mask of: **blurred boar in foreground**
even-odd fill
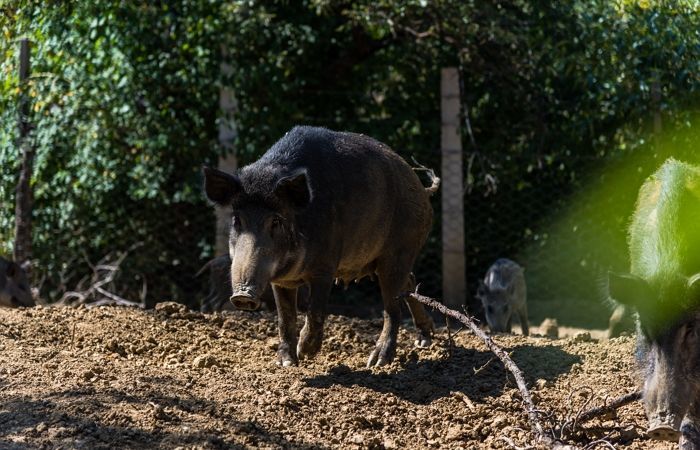
[[[523,335],[529,335],[529,327],[527,315],[526,286],[523,268],[513,261],[505,258],[500,258],[494,262],[487,272],[477,291],[477,296],[481,301],[484,308],[486,320],[492,332],[511,332],[513,317],[517,315],[521,325]]]
[[[11,307],[19,307],[23,306],[30,307],[35,305],[34,301],[32,297],[26,273],[18,264],[0,257],[0,306]]]
[[[681,448],[688,449],[700,448],[700,330],[700,168],[669,158],[641,187],[629,231],[629,242],[631,266],[630,274],[609,274],[609,294],[611,298],[636,310],[638,314],[637,333],[638,346],[637,357],[644,376],[643,395],[645,408],[649,421],[648,435],[653,439],[676,441],[680,438]]]
[[[265,286],[272,284],[277,307],[280,343],[276,359],[283,366],[297,365],[299,357],[313,357],[321,348],[327,301],[335,278],[346,282],[377,274],[384,304],[384,327],[368,360],[368,367],[390,363],[395,355],[400,317],[399,296],[410,284],[409,277],[415,260],[431,229],[432,215],[429,194],[437,189],[440,180],[433,177],[433,187],[426,189],[408,164],[385,145],[367,136],[313,127],[295,127],[269,149],[258,161],[243,168],[235,175],[208,168],[204,168],[206,196],[217,205],[232,205],[233,212],[230,240],[232,287],[232,303],[242,309],[257,309]],[[430,346],[433,323],[419,302],[408,298],[410,309],[419,332],[418,345]],[[310,297],[305,323],[298,337],[296,326],[296,290],[304,284],[310,288]]]

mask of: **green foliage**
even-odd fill
[[[93,262],[109,250],[126,248],[137,239],[145,242],[147,251],[131,258],[130,284],[162,275],[150,296],[180,298],[191,294],[191,275],[212,250],[213,217],[201,194],[199,166],[214,163],[223,150],[217,145],[218,96],[221,85],[231,87],[237,100],[235,148],[242,163],[251,162],[295,123],[315,124],[369,134],[429,166],[439,167],[439,77],[442,66],[459,65],[463,78],[464,130],[469,208],[488,211],[491,222],[508,224],[511,235],[505,244],[496,227],[468,227],[470,267],[484,268],[496,253],[515,250],[537,238],[543,215],[511,214],[527,198],[557,206],[604,160],[646,150],[654,113],[659,113],[665,130],[689,128],[688,111],[697,104],[700,81],[700,16],[696,2],[604,1],[549,2],[536,0],[485,2],[453,0],[352,0],[263,1],[181,0],[169,2],[35,2],[12,0],[0,4],[0,177],[0,250],[9,251],[13,218],[11,204],[18,166],[15,123],[20,89],[16,76],[17,38],[27,35],[34,43],[30,91],[37,163],[33,181],[35,192],[35,253],[48,277],[44,291],[60,287],[59,273],[87,254]],[[434,270],[440,240],[432,236],[418,271]]]

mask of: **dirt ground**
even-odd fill
[[[454,347],[449,348],[445,328],[439,329],[431,349],[412,349],[413,329],[409,322],[402,328],[396,362],[384,368],[365,369],[365,361],[381,328],[381,321],[329,316],[321,355],[294,368],[279,368],[274,364],[277,336],[275,316],[269,313],[224,312],[210,316],[188,311],[176,304],[161,304],[155,312],[119,307],[38,307],[24,310],[0,309],[0,447],[14,449],[43,448],[436,448],[513,448],[530,444],[532,436],[515,383],[476,337],[465,332],[456,334]],[[646,420],[639,402],[619,409],[617,416],[572,424],[579,411],[637,389],[632,357],[634,342],[630,336],[601,342],[585,334],[553,340],[544,337],[496,336],[496,341],[509,350],[526,376],[547,428],[559,429],[568,420],[566,439],[579,447],[633,449],[674,447],[645,439]]]

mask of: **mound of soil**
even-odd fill
[[[385,368],[365,369],[365,362],[381,329],[381,321],[329,316],[323,348],[317,358],[292,368],[279,368],[274,364],[277,341],[276,319],[269,313],[227,312],[209,315],[186,311],[183,306],[167,302],[150,311],[116,307],[40,307],[20,310],[0,309],[0,447],[7,448],[397,448],[510,448],[532,444],[532,433],[514,382],[480,340],[466,332],[456,333],[454,346],[449,346],[445,329],[438,330],[431,349],[414,349],[412,324],[402,327],[396,361]],[[576,423],[576,415],[584,409],[637,389],[633,366],[633,337],[598,342],[585,333],[556,341],[544,337],[496,336],[526,375],[546,427],[560,430],[565,423],[567,443],[583,446],[600,439],[600,449],[609,443],[618,448],[674,448],[645,438],[646,419],[639,402],[620,408],[617,415]]]

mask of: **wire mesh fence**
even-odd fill
[[[618,155],[570,156],[560,161],[543,162],[534,157],[517,159],[507,154],[491,154],[486,157],[471,148],[464,151],[466,189],[464,198],[467,293],[465,303],[470,312],[481,315],[481,307],[474,297],[478,281],[496,258],[509,257],[525,267],[531,318],[534,324],[546,317],[555,317],[567,325],[605,327],[609,311],[605,304],[604,281],[608,269],[623,270],[627,267],[625,231],[638,189],[644,179],[668,155],[691,160],[698,158],[693,152],[651,151],[640,161]],[[214,247],[216,220],[214,211],[201,194],[200,200],[165,204],[145,201],[122,202],[121,218],[122,230],[110,229],[108,217],[82,228],[72,228],[69,220],[59,227],[41,231],[43,242],[35,242],[35,263],[32,274],[33,284],[43,301],[73,304],[84,302],[134,302],[149,308],[162,301],[176,301],[198,310],[211,289],[207,274],[197,275],[205,264],[217,255]],[[414,272],[424,294],[434,297],[442,296],[441,190],[431,200],[435,214],[432,231],[416,263]],[[366,278],[346,290],[341,286],[333,288],[329,312],[369,317],[381,315],[382,306],[377,285]],[[440,164],[439,135],[432,130],[436,144],[432,151],[423,149],[419,163],[439,171]],[[343,126],[330,119],[300,120],[337,129]],[[369,129],[388,129],[397,124],[374,121]],[[395,146],[395,150],[409,162],[413,155],[411,150]],[[480,158],[487,159],[487,163],[474,164]],[[55,204],[54,208],[66,208],[65,204]]]
[[[465,197],[465,221],[468,292],[466,303],[471,312],[480,314],[480,306],[473,298],[477,283],[492,262],[499,257],[511,257],[526,268],[531,310],[534,315],[568,317],[570,321],[603,324],[605,313],[596,312],[596,308],[603,309],[599,287],[601,273],[613,266],[623,266],[626,258],[624,244],[624,221],[618,221],[611,228],[610,219],[590,211],[567,217],[574,186],[555,186],[542,174],[526,188],[510,184],[495,173],[498,183],[497,190],[473,189]],[[198,204],[175,204],[161,210],[146,208],[139,201],[129,205],[131,229],[123,232],[118,242],[102,242],[96,246],[91,244],[99,230],[77,233],[73,230],[57,230],[53,237],[73,249],[72,256],[56,265],[42,265],[40,258],[32,274],[43,298],[70,304],[82,302],[117,302],[121,299],[152,307],[159,301],[176,301],[198,310],[210,290],[208,274],[197,273],[215,254],[213,244],[216,220],[213,208],[203,200]],[[441,209],[439,192],[432,200],[435,213],[433,228],[415,266],[416,279],[421,283],[421,292],[438,297],[442,294],[441,235]],[[331,300],[330,312],[363,316],[379,316],[382,309],[378,286],[367,278],[347,289],[342,286],[334,287]],[[607,244],[602,250],[598,244],[602,238]],[[620,251],[606,251],[613,247]]]

